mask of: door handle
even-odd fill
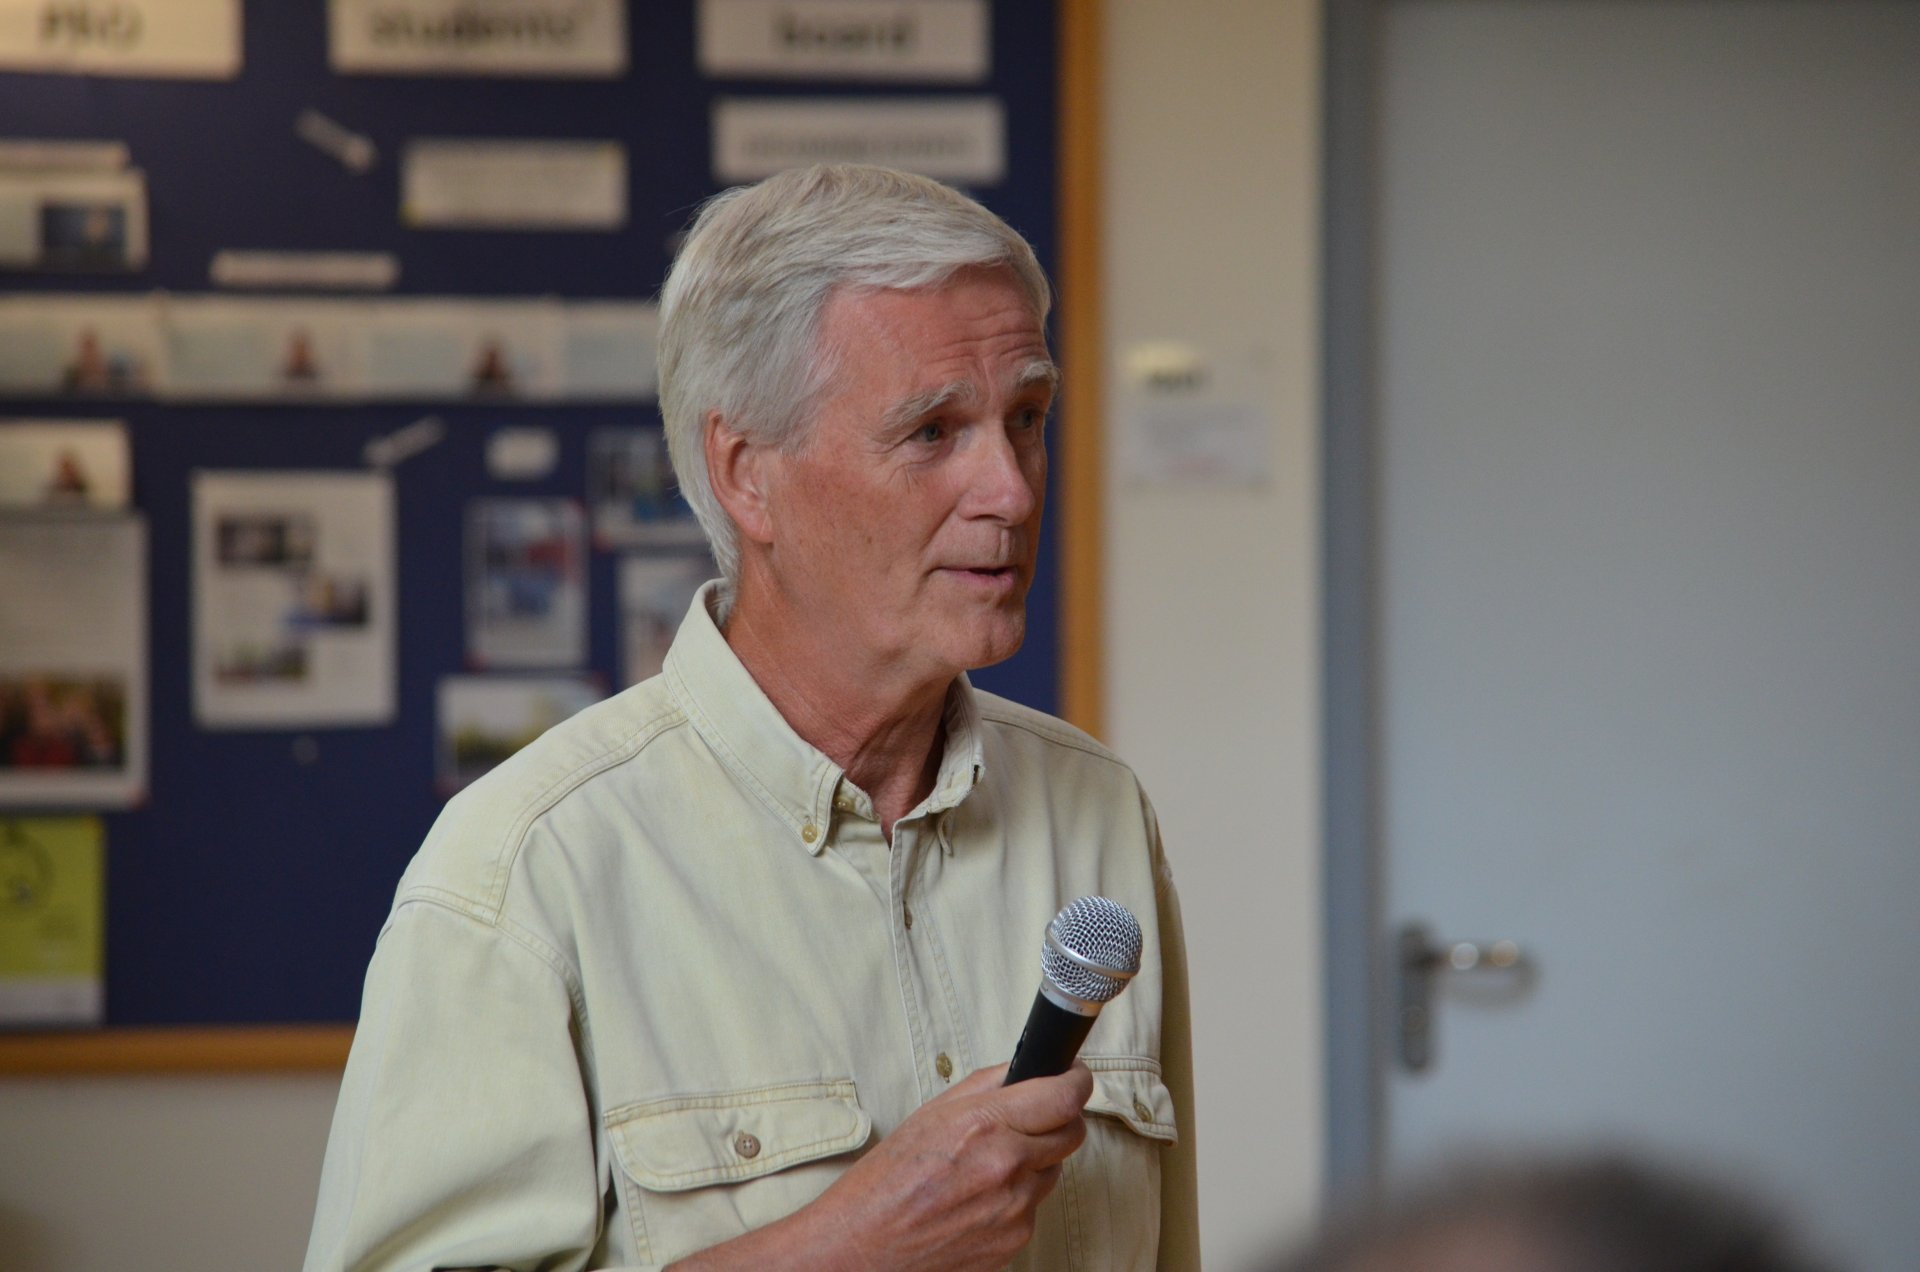
[[[1403,924],[1397,937],[1396,964],[1398,984],[1395,1025],[1399,1063],[1410,1072],[1422,1072],[1431,1066],[1433,1055],[1433,1011],[1435,980],[1440,974],[1475,974],[1498,973],[1531,975],[1534,965],[1515,941],[1437,943],[1427,927],[1417,921]]]

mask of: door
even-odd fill
[[[1389,1169],[1408,1170],[1458,1144],[1626,1145],[1731,1174],[1790,1204],[1806,1230],[1859,1268],[1912,1267],[1920,1244],[1920,1001],[1913,984],[1920,961],[1920,5],[1849,3],[1459,3],[1382,5],[1375,239],[1376,820],[1386,923],[1425,922],[1440,940],[1512,938],[1524,966],[1438,974],[1427,1069],[1388,1062],[1381,1136]]]

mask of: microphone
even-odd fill
[[[1008,1085],[1031,1078],[1063,1073],[1072,1063],[1103,1005],[1118,995],[1139,970],[1143,939],[1137,919],[1124,907],[1106,897],[1085,896],[1071,902],[1048,924],[1042,948],[1042,979],[1004,1081]]]

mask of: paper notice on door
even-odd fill
[[[702,0],[698,13],[698,52],[700,69],[709,76],[943,82],[978,82],[990,71],[989,12],[985,0]]]
[[[613,230],[627,221],[627,159],[624,145],[610,141],[526,141],[421,139],[410,142],[402,155],[401,214],[402,223],[419,229]]]
[[[104,829],[98,817],[57,817],[0,818],[0,1026],[56,1026],[99,1023],[103,1019],[104,927]]]
[[[1001,101],[988,97],[938,98],[892,98],[724,99],[715,104],[713,119],[713,168],[716,179],[731,183],[757,180],[789,168],[827,162],[881,164],[951,181],[980,185],[997,184],[1005,175],[1005,120]]]
[[[238,75],[242,65],[241,0],[68,0],[34,3],[25,0],[0,0],[0,68],[9,69],[144,77],[230,79]]]

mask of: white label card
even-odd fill
[[[175,78],[231,79],[238,75],[242,65],[241,0],[0,0],[0,68],[26,70]]]
[[[423,139],[408,143],[402,159],[401,222],[414,228],[553,230],[612,230],[624,225],[627,218],[627,165],[624,145],[610,141],[516,141]]]
[[[701,71],[712,76],[740,77],[978,82],[990,71],[989,10],[985,0],[702,0],[699,10],[698,54]]]
[[[824,162],[881,164],[955,182],[989,185],[1001,182],[1005,173],[1005,123],[1002,102],[992,97],[889,98],[723,99],[714,106],[714,177],[729,183],[757,180],[789,168]]]
[[[619,78],[627,69],[626,7],[623,0],[330,0],[330,63],[335,72],[377,74],[426,74],[575,78]]]

